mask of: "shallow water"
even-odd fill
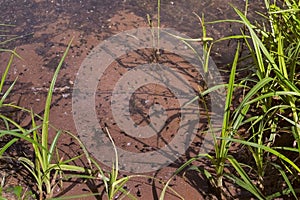
[[[156,1],[150,0],[99,0],[101,1],[93,0],[80,1],[64,0],[51,1],[31,0],[0,0],[0,23],[13,24],[17,27],[14,33],[18,35],[27,35],[43,29],[47,25],[59,20],[68,19],[68,23],[62,23],[56,28],[59,30],[69,28],[85,32],[86,34],[95,33],[100,33],[107,30],[109,26],[109,19],[120,11],[126,10],[147,20],[146,15],[155,16],[157,12],[157,5]],[[174,28],[179,31],[187,33],[191,36],[200,36],[201,30],[198,19],[193,13],[200,15],[204,14],[205,20],[210,21],[220,19],[237,18],[230,4],[231,4],[243,10],[245,2],[240,0],[175,0],[169,1],[161,1],[161,25],[170,28]],[[209,34],[214,37],[219,37],[231,31],[238,31],[233,28],[229,29],[224,26],[218,26],[211,27]],[[257,0],[249,3],[251,8],[250,17],[254,10],[261,10],[261,2]],[[26,39],[21,42],[26,42],[32,41],[30,35]],[[41,40],[45,40],[45,35],[44,38],[35,38],[34,41]]]
[[[11,48],[18,47],[17,51],[25,60],[16,60],[11,70],[7,87],[18,75],[18,81],[14,88],[12,98],[16,102],[27,108],[32,108],[35,113],[42,114],[48,86],[54,71],[70,38],[74,35],[75,39],[65,62],[60,72],[60,76],[57,81],[53,97],[53,103],[51,107],[51,124],[72,132],[76,132],[72,115],[71,91],[79,66],[93,47],[112,35],[122,31],[147,25],[147,14],[151,15],[155,21],[157,9],[157,4],[155,0],[84,0],[80,1],[68,0],[0,0],[0,23],[12,24],[16,27],[5,27],[9,34],[15,34],[22,37],[7,44],[6,47]],[[202,37],[201,28],[198,18],[192,13],[194,12],[201,16],[203,13],[206,21],[221,19],[236,18],[234,10],[229,6],[229,2],[243,11],[244,1],[238,0],[177,0],[169,1],[162,0],[161,7],[161,26],[175,29],[191,37]],[[183,193],[186,199],[202,199],[203,191],[209,190],[210,186],[206,185],[200,177],[194,176],[191,180],[195,179],[196,186],[190,186],[183,180],[176,181],[179,193]],[[221,67],[231,61],[235,50],[235,43],[227,41],[215,46],[212,56],[217,66]],[[219,24],[207,26],[208,36],[216,39],[225,36],[239,33],[240,24]],[[107,94],[103,91],[103,97],[98,97],[99,107],[98,106],[100,123],[107,123],[113,127],[113,123],[107,119],[110,102]],[[149,146],[144,146],[137,140],[121,140],[117,140],[120,146],[124,145],[128,150],[137,151],[136,146],[147,152]],[[134,192],[143,194],[143,198],[152,196],[152,188],[144,184],[140,189],[133,183],[127,187]],[[112,86],[122,74],[112,75],[108,73],[100,82],[103,90]],[[256,0],[250,3],[250,15],[253,19],[253,12],[261,9],[261,2]],[[31,116],[22,116],[19,118],[23,126],[28,126],[31,121]],[[142,109],[148,106],[149,98],[145,101],[138,101],[147,94],[136,99],[136,104],[141,105]],[[170,167],[161,173],[165,180],[173,173],[174,169]],[[9,57],[1,54],[0,75]],[[60,143],[64,145],[71,143],[67,138],[61,138]],[[197,152],[201,146],[194,145],[193,150],[186,153]],[[73,193],[82,192],[82,186],[78,185],[78,189],[74,189]],[[66,152],[70,153],[70,145],[66,145]],[[109,69],[118,73],[117,68],[110,67]],[[140,116],[136,109],[136,118],[140,121]],[[158,90],[157,93],[162,97],[163,90]],[[169,106],[174,101],[168,99]],[[0,38],[1,42],[6,38]],[[161,98],[162,103],[166,100]],[[177,129],[174,124],[173,129]],[[196,76],[188,76],[194,78]]]

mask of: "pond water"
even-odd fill
[[[17,48],[17,52],[22,56],[23,60],[15,59],[6,83],[7,88],[17,76],[18,80],[11,95],[11,101],[17,102],[28,109],[32,108],[35,113],[42,114],[48,87],[54,72],[71,38],[75,36],[69,53],[61,69],[53,96],[50,120],[52,125],[76,133],[72,112],[72,88],[80,65],[93,48],[104,40],[115,34],[128,30],[140,27],[148,27],[147,20],[147,14],[152,16],[154,23],[157,16],[157,2],[153,0],[23,0],[0,0],[0,24],[7,24],[16,25],[12,27],[0,27],[1,33],[16,35],[18,39],[2,45],[0,48]],[[194,38],[203,36],[198,18],[193,14],[204,15],[206,21],[237,18],[230,4],[244,10],[245,2],[240,0],[161,0],[161,26],[174,29],[179,32]],[[109,68],[99,85],[103,91],[98,99],[98,118],[102,125],[107,124],[112,127],[113,136],[118,137],[116,144],[133,151],[150,151],[151,147],[135,139],[125,140],[125,134],[114,128],[115,124],[111,119],[109,108],[113,84],[129,69],[116,65]],[[191,183],[187,183],[184,178],[174,179],[174,189],[188,199],[212,199],[213,195],[209,185],[198,175],[190,174]],[[131,99],[131,103],[138,104],[142,109],[129,108],[136,111],[136,120],[144,119],[148,120],[147,115],[143,115],[147,108],[151,107],[150,103],[160,99],[168,107],[173,106],[175,111],[178,106],[174,97],[167,98],[168,91],[155,85],[150,86],[151,92],[156,91],[155,95],[141,94]],[[212,53],[212,58],[218,67],[222,67],[231,62],[236,48],[236,43],[225,41],[215,46]],[[207,25],[207,35],[216,39],[226,36],[240,33],[241,24],[223,24]],[[147,180],[142,180],[141,184],[134,182],[127,185],[131,192],[148,199],[157,199],[157,194]],[[60,138],[59,144],[70,157],[81,151],[68,137]],[[89,193],[92,189],[85,185],[71,184],[70,191],[63,191],[61,195],[68,194]],[[172,174],[178,165],[167,167],[156,173],[150,175],[166,181]],[[262,10],[262,1],[256,0],[250,0],[249,9],[250,19],[256,17],[255,12]],[[18,112],[18,118],[22,126],[27,127],[31,121],[31,117]],[[193,156],[200,148],[201,141],[196,141],[185,156]],[[7,54],[1,52],[0,74],[2,74],[9,58]],[[123,63],[133,63],[139,58],[144,58],[145,54],[134,57],[127,56]],[[175,123],[166,133],[167,139],[171,140],[173,133],[177,127]],[[195,73],[185,70],[186,77],[193,80]],[[12,38],[16,36],[0,37],[0,42],[8,38]],[[168,194],[167,199],[174,199],[174,195]],[[99,187],[94,186],[94,191],[98,191]],[[171,58],[180,62],[175,56]],[[194,84],[194,89],[199,85]],[[176,123],[177,117],[172,122]],[[104,91],[109,87],[110,91]]]
[[[122,18],[117,19],[120,21],[111,22],[111,18],[121,12],[126,11],[142,18],[147,22],[147,13],[155,19],[157,11],[157,2],[152,0],[87,0],[83,1],[65,0],[49,0],[45,1],[39,0],[0,0],[0,23],[11,24],[17,26],[9,33],[24,36],[21,40],[17,40],[19,44],[42,42],[47,43],[51,37],[64,31],[70,29],[82,32],[86,35],[107,33],[106,36],[111,35],[110,27],[119,24],[122,20]],[[161,0],[161,26],[175,29],[192,37],[201,37],[201,29],[198,18],[192,13],[197,13],[200,17],[203,13],[206,21],[211,21],[219,19],[228,19],[237,18],[230,4],[244,11],[245,1],[237,0],[172,0]],[[216,25],[208,26],[208,34],[210,37],[217,38],[235,33],[239,33],[239,25],[218,24]],[[262,6],[262,1],[254,0],[256,1],[249,1],[249,14],[251,18],[255,11],[260,11]],[[54,30],[38,35],[33,33],[45,30],[49,26]],[[227,54],[227,49],[221,52]],[[15,47],[15,42],[10,44]],[[52,26],[55,22],[59,22]]]

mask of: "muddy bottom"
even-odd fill
[[[148,28],[147,13],[151,16],[155,25],[157,4],[152,1],[127,0],[77,1],[62,0],[54,1],[23,1],[18,0],[12,1],[0,0],[0,23],[16,25],[12,27],[1,27],[1,30],[8,30],[8,33],[16,35],[17,39],[3,45],[3,48],[15,48],[22,59],[15,58],[5,85],[6,89],[17,77],[17,82],[10,96],[10,100],[39,114],[43,114],[46,95],[54,72],[69,42],[73,39],[71,47],[59,74],[53,95],[50,118],[50,123],[57,128],[69,131],[77,135],[85,142],[86,146],[95,158],[100,158],[103,168],[108,171],[113,157],[106,158],[108,162],[102,161],[97,148],[97,136],[90,133],[84,138],[85,133],[79,133],[74,120],[74,115],[72,94],[77,75],[83,62],[100,43],[114,35],[124,31],[143,27]],[[158,169],[154,165],[152,171],[148,169],[143,174],[156,179],[141,177],[133,178],[123,187],[139,199],[158,199],[163,186],[159,181],[167,181],[181,164],[202,150],[203,139],[208,128],[205,112],[212,112],[211,104],[205,105],[199,101],[195,109],[185,110],[190,115],[200,115],[195,122],[189,120],[183,125],[182,101],[186,103],[200,91],[204,90],[207,86],[201,74],[194,69],[177,55],[166,52],[162,52],[158,57],[152,48],[131,52],[119,57],[106,68],[96,87],[94,102],[96,117],[99,127],[107,127],[117,147],[127,152],[132,152],[136,154],[154,152],[170,143],[175,137],[182,126],[191,131],[191,135],[184,137],[189,142],[185,152],[176,155],[168,165]],[[237,18],[229,2],[243,10],[243,5],[239,0],[213,1],[163,1],[161,7],[161,26],[165,28],[171,28],[190,37],[201,37],[201,27],[198,19],[193,12],[201,16],[203,12],[206,21],[231,18]],[[139,87],[127,98],[129,115],[117,117],[112,108],[114,106],[124,105],[121,98],[114,101],[114,90],[124,75],[141,65],[159,63],[181,75],[190,86],[187,95],[178,96],[170,87],[157,83],[148,83]],[[170,186],[185,199],[217,199],[215,192],[204,177],[199,173],[188,171],[184,175],[180,174],[171,181]],[[95,193],[100,193],[96,196],[82,197],[76,199],[105,199],[103,183],[99,180],[91,181],[84,181],[80,179],[68,179],[63,188],[55,190],[55,196],[59,197]],[[211,58],[219,69],[224,69],[228,63],[232,60],[235,50],[236,43],[226,41],[215,46]],[[226,23],[207,26],[208,36],[216,39],[226,36],[239,33],[239,25]],[[68,136],[60,138],[59,145],[60,153],[66,157],[73,157],[82,151],[79,145]],[[13,176],[7,171],[6,185],[16,185],[19,181],[24,187],[28,182],[27,173]],[[29,128],[32,121],[26,113],[19,112],[13,114],[23,127]],[[249,199],[249,193],[241,193],[240,189],[228,184],[228,191],[242,199]],[[121,176],[130,175],[134,172],[140,172],[135,169],[129,170],[124,165],[127,159],[121,156],[120,167],[127,172],[122,172]],[[0,73],[2,74],[9,59],[9,53],[1,53]],[[169,189],[164,199],[181,199]],[[209,171],[211,164],[202,159],[196,165],[205,166]],[[256,7],[251,7],[249,12],[252,16],[254,11],[262,8],[259,4],[252,2]],[[136,127],[150,127],[154,129],[135,133]],[[83,159],[75,164],[86,167],[87,161]],[[54,134],[52,130],[49,140],[53,140]],[[159,74],[161,69],[157,68],[155,74]],[[129,83],[125,90],[134,84]],[[10,148],[10,152],[19,151]],[[2,41],[8,37],[0,37]],[[117,199],[125,196],[120,194]],[[99,58],[99,67],[102,62]],[[118,86],[124,86],[125,82]],[[208,97],[207,101],[213,101]],[[122,122],[121,128],[119,118]]]

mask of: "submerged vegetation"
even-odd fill
[[[300,195],[300,101],[300,58],[300,1],[293,0],[271,1],[265,0],[266,13],[258,13],[264,22],[251,22],[247,17],[247,4],[245,13],[232,6],[239,19],[224,19],[212,22],[205,22],[201,17],[203,38],[199,39],[204,49],[204,72],[208,71],[208,58],[216,43],[226,40],[238,40],[234,59],[230,66],[229,81],[221,86],[226,88],[227,93],[224,108],[223,124],[220,136],[215,135],[214,152],[198,155],[188,160],[178,168],[169,180],[165,180],[164,187],[160,195],[160,200],[165,199],[165,194],[168,189],[181,199],[182,197],[169,186],[171,180],[183,172],[192,170],[203,174],[217,193],[219,199],[232,199],[225,183],[229,183],[250,193],[256,199],[274,199],[279,197],[293,199],[298,199]],[[155,179],[155,177],[149,177],[142,175],[119,177],[118,159],[116,151],[116,159],[110,172],[106,173],[101,167],[90,155],[78,137],[71,133],[53,127],[49,121],[50,110],[54,86],[60,69],[71,45],[71,41],[53,75],[46,99],[43,116],[38,115],[7,100],[17,80],[13,81],[8,87],[4,87],[9,71],[15,57],[21,59],[15,50],[0,49],[11,54],[9,61],[2,75],[0,85],[0,139],[7,142],[0,148],[0,158],[4,164],[7,159],[12,159],[21,164],[31,176],[34,184],[29,193],[19,186],[12,188],[5,188],[5,177],[1,178],[0,193],[0,199],[9,199],[2,194],[10,190],[19,199],[50,199],[54,197],[54,189],[61,186],[64,181],[71,177],[76,177],[88,180],[99,180],[103,182],[108,199],[113,199],[121,193],[131,199],[137,199],[123,187],[129,179],[136,177]],[[207,36],[206,27],[217,23],[239,23],[243,27],[240,34],[218,39],[214,39]],[[75,140],[84,153],[66,160],[59,152],[58,141],[62,134],[67,135]],[[31,146],[34,156],[9,157],[5,152],[19,140],[25,141]],[[31,116],[31,125],[25,128],[4,111],[8,109],[26,112]],[[206,159],[211,163],[213,170],[209,170],[204,166],[198,166],[196,161]],[[87,161],[87,166],[81,166],[73,164],[76,160],[84,157]],[[203,91],[194,100],[201,98],[220,86]],[[239,67],[246,67],[249,73],[243,74],[236,74]],[[49,140],[49,128],[54,130],[55,134],[53,140]],[[99,195],[94,193],[89,195],[74,196],[73,198],[80,198]],[[248,54],[240,54],[242,46]],[[11,39],[5,39],[0,45],[7,43]],[[114,144],[108,130],[106,130],[110,140]],[[158,19],[160,17],[160,6],[158,6]],[[149,24],[153,27],[150,17],[148,17]],[[276,188],[272,183],[277,179]]]

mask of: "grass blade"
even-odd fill
[[[289,191],[292,193],[296,200],[298,199],[298,198],[292,185],[290,181],[289,180],[289,179],[283,169],[278,165],[274,163],[270,163],[279,171],[288,187]]]
[[[42,145],[45,149],[42,152],[42,154],[43,162],[46,163],[48,162],[48,135],[49,121],[50,109],[52,98],[54,88],[60,69],[63,64],[64,61],[71,46],[72,40],[74,39],[72,39],[68,45],[67,49],[66,50],[63,55],[63,56],[58,65],[53,76],[49,89],[47,96],[46,102],[45,104],[42,128]]]
[[[296,170],[300,173],[300,169],[295,163],[285,156],[277,151],[267,146],[258,144],[256,143],[251,142],[238,139],[230,138],[219,138],[223,140],[228,140],[232,142],[240,143],[246,145],[251,146],[256,148],[260,148],[264,150],[273,154],[278,157],[282,160],[289,164]]]
[[[238,180],[236,176],[236,180],[239,185],[247,190],[257,197],[258,199],[263,200],[265,199],[261,192],[258,189],[252,182],[248,175],[247,174],[241,166],[237,161],[237,160],[232,157],[233,156],[228,156],[228,159],[232,165],[236,170],[241,177],[243,181]]]

